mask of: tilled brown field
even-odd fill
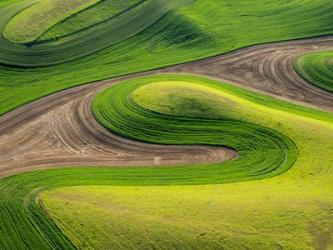
[[[292,63],[296,56],[306,52],[317,50],[333,50],[333,37],[320,38],[255,46],[243,49],[227,54],[189,63],[149,72],[135,74],[110,80],[102,81],[66,90],[41,99],[10,112],[0,118],[0,176],[6,176],[32,169],[65,166],[158,166],[215,162],[219,162],[229,160],[237,156],[236,152],[230,149],[221,147],[193,146],[166,146],[149,144],[127,140],[109,132],[99,125],[92,116],[90,109],[91,100],[95,93],[103,88],[127,79],[142,76],[169,72],[202,75],[239,85],[280,98],[329,111],[333,111],[333,94],[326,92],[311,85],[300,78],[293,69]]]
[[[333,36],[326,37],[284,42],[255,46],[238,50],[234,52],[223,55],[210,58],[196,62],[176,66],[167,69],[168,71],[185,72],[207,76],[227,82],[241,85],[254,90],[292,102],[314,107],[329,111],[333,111],[333,94],[320,89],[308,83],[298,76],[293,67],[293,61],[299,55],[313,51],[333,50]]]

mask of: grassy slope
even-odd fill
[[[98,4],[72,16],[61,22],[55,25],[41,36],[38,41],[57,39],[68,36],[74,34],[78,32],[82,32],[87,29],[91,28],[92,26],[100,24],[112,18],[114,18],[132,7],[137,6],[135,5],[140,4],[141,0],[114,0],[108,1],[104,0],[98,2]]]
[[[8,6],[9,4],[13,4],[19,1],[20,0],[1,0],[0,3],[0,7]]]
[[[96,4],[98,0],[69,1],[64,0],[60,0],[56,1],[46,0],[47,1],[37,2],[33,1],[31,6],[23,10],[17,15],[12,18],[8,23],[4,31],[4,36],[9,40],[16,43],[30,43],[35,41],[46,31],[59,22],[63,21],[68,17],[92,5]]]
[[[132,202],[148,206],[143,213],[156,213],[153,206],[158,207],[158,215],[176,220],[186,214],[195,230],[195,223],[205,220],[198,198],[186,198],[186,191],[191,197],[205,190],[209,193],[216,192],[219,197],[201,201],[208,205],[213,200],[211,209],[226,214],[225,219],[230,218],[230,225],[236,223],[245,228],[233,234],[230,227],[225,230],[221,224],[214,228],[213,224],[204,230],[213,229],[223,233],[227,230],[225,240],[226,244],[232,244],[236,242],[243,246],[258,246],[260,240],[265,248],[278,245],[305,247],[309,246],[326,247],[330,245],[331,230],[332,186],[333,171],[331,166],[333,162],[332,146],[333,114],[319,112],[259,95],[227,85],[223,85],[224,92],[240,98],[245,108],[251,106],[249,117],[261,116],[261,125],[271,127],[289,136],[297,144],[300,154],[295,166],[285,174],[275,178],[259,181],[225,185],[189,186],[193,184],[209,184],[216,180],[201,176],[198,167],[168,168],[131,168],[117,169],[93,168],[61,169],[33,172],[6,178],[0,181],[0,244],[5,249],[43,249],[49,246],[60,248],[70,248],[71,244],[63,236],[36,203],[36,198],[41,191],[70,186],[95,185],[130,186],[156,186],[154,187],[138,187],[134,189],[142,192],[133,196],[133,188],[116,188],[120,194],[126,195],[123,200],[117,199],[121,210],[127,211],[135,233],[138,233],[138,222],[135,211],[129,208],[125,210]],[[115,205],[108,202],[113,197],[117,198],[112,190],[106,188],[105,196],[109,196],[104,204],[110,212],[102,213],[103,207],[99,202],[80,203],[79,207],[74,207],[75,199],[67,200],[67,209],[63,208],[63,203],[71,194],[72,189],[48,192],[49,201],[43,196],[45,204],[49,207],[54,205],[53,215],[64,216],[64,221],[68,223],[68,213],[72,214],[70,224],[74,227],[80,222],[74,237],[69,231],[65,231],[77,245],[78,232],[91,241],[91,236],[95,245],[107,243],[105,238],[113,236],[111,240],[118,240],[116,235],[99,234],[104,230],[109,230],[110,222]],[[176,204],[169,200],[168,191],[172,194],[179,191],[179,198],[183,200],[184,210],[175,208]],[[89,201],[94,200],[94,192],[96,197],[102,192],[103,186],[96,192],[86,187],[80,192]],[[161,235],[166,239],[167,230],[171,236],[178,232],[167,220],[162,226]],[[188,232],[181,227],[185,237],[173,240],[178,247],[188,238],[193,239],[193,235],[187,238]],[[140,218],[141,228],[154,225],[154,220],[149,222],[143,214]],[[124,224],[116,224],[117,230],[128,233],[126,217],[123,215]],[[147,198],[146,192],[157,195],[158,203]],[[87,229],[80,216],[93,220]],[[183,185],[187,186],[175,187],[156,187],[162,185]],[[94,208],[94,214],[86,213],[82,210]],[[228,209],[212,205],[224,203]],[[96,229],[97,235],[90,234],[92,228]],[[254,234],[259,235],[263,233],[263,237],[255,238]],[[267,237],[273,233],[275,240]],[[191,207],[198,206],[197,213]],[[63,213],[58,213],[57,208],[62,209]],[[124,243],[129,238],[122,238]],[[132,242],[139,239],[137,235]],[[241,205],[237,209],[237,201]],[[319,120],[312,119],[315,115]],[[171,210],[166,210],[168,204]],[[79,209],[73,213],[73,208]],[[150,234],[151,239],[157,239]],[[143,197],[138,202],[138,197]],[[178,198],[174,198],[176,203]]]
[[[74,244],[80,247],[148,249],[147,248],[182,248],[210,249],[224,246],[233,249],[274,249],[278,248],[295,249],[328,249],[333,246],[332,199],[333,155],[332,140],[333,123],[331,114],[318,113],[322,120],[313,119],[314,111],[225,85],[221,85],[218,91],[214,90],[212,95],[222,95],[212,103],[212,97],[205,92],[204,106],[213,104],[225,118],[225,109],[230,104],[238,119],[255,122],[274,129],[288,136],[297,144],[299,155],[295,166],[286,173],[277,177],[264,180],[223,185],[187,186],[177,186],[177,182],[183,182],[180,176],[169,173],[167,179],[159,183],[171,182],[176,186],[160,187],[154,181],[155,176],[149,179],[153,187],[123,187],[91,186],[69,187],[52,190],[42,193],[43,204]],[[199,166],[189,172],[187,168],[179,169],[189,184],[195,179],[214,184],[216,178],[202,178]],[[151,100],[147,104],[165,111],[165,106]],[[143,103],[149,95],[149,85],[146,85],[148,89],[139,89],[137,94],[145,94]],[[170,95],[156,97],[162,101],[169,99]],[[138,174],[137,179],[143,184],[146,180]],[[165,169],[156,169],[162,177],[165,173]],[[183,110],[182,105],[176,105],[176,110]],[[163,84],[157,84],[157,88],[166,88]],[[215,171],[211,165],[207,171]],[[131,175],[124,175],[124,178],[131,178]],[[138,181],[132,181],[131,185],[135,185]],[[211,115],[216,116],[216,109]],[[222,98],[226,100],[221,103]],[[174,111],[175,106],[171,105]]]
[[[20,70],[2,67],[0,71],[0,110],[1,114],[31,100],[64,88],[94,80],[194,59],[223,52],[256,43],[324,34],[331,34],[332,24],[330,16],[331,1],[222,1],[199,1],[191,8],[184,8],[163,18],[159,23],[137,36],[94,55],[73,63],[40,69]],[[332,203],[331,198],[332,161],[331,144],[332,126],[324,122],[316,122],[293,114],[291,118],[283,112],[273,112],[285,126],[280,124],[274,124],[295,140],[300,149],[301,155],[295,168],[281,177],[263,181],[217,186],[225,198],[220,200],[224,204],[235,204],[236,198],[240,200],[250,197],[247,192],[251,192],[254,201],[259,200],[253,209],[248,209],[250,200],[245,203],[242,211],[247,219],[254,214],[260,219],[245,231],[245,236],[253,234],[253,228],[264,233],[273,217],[277,223],[292,221],[280,226],[293,236],[283,235],[279,241],[283,245],[297,244],[301,246],[312,245],[325,247],[330,245],[330,221]],[[128,169],[120,170],[72,169],[35,172],[5,179],[0,182],[1,196],[0,208],[1,224],[0,244],[8,249],[29,247],[35,249],[39,249],[50,244],[56,246],[56,238],[64,240],[61,235],[47,220],[34,203],[36,188],[47,189],[61,186],[76,185],[156,185],[162,182],[172,184],[201,184],[203,179],[166,178],[157,170],[150,169],[137,171]],[[50,226],[51,233],[46,238],[52,242],[46,243],[45,239],[40,238],[38,228],[43,225]],[[318,117],[322,120],[332,120],[330,115],[311,111],[309,116]],[[200,187],[196,187],[180,188],[193,194],[200,191]],[[252,246],[258,242],[251,237],[242,241]],[[119,192],[132,198],[130,188],[121,190]],[[261,102],[268,106],[275,106],[265,98],[260,98]],[[243,222],[231,213],[231,223]],[[279,103],[286,111],[296,107]],[[143,193],[144,204],[153,204]],[[296,108],[297,113],[309,113],[306,109]],[[289,218],[287,211],[290,212],[293,207],[296,215]],[[36,226],[31,228],[31,216],[33,221],[39,218]],[[163,193],[157,188],[157,195],[167,195],[168,189]],[[207,37],[212,39],[208,46],[203,43]],[[195,202],[188,202],[186,213]],[[293,232],[295,229],[301,236],[299,240]],[[0,1],[2,6],[14,1]],[[20,221],[20,226],[13,228],[13,223]],[[144,193],[155,190],[142,188]],[[108,192],[111,198],[115,195],[112,190]],[[273,194],[265,197],[266,190]],[[200,32],[199,39],[194,39],[195,35]],[[260,238],[266,244],[273,244],[268,241]],[[126,206],[124,199],[118,203]],[[209,192],[217,191],[210,186]],[[163,211],[163,201],[159,200],[161,207]],[[256,206],[262,203],[262,210]],[[179,193],[180,197],[186,198],[184,194]],[[323,147],[328,154],[322,152]],[[177,209],[172,210],[177,215]],[[264,219],[263,214],[269,215]],[[285,200],[286,195],[291,198]]]
[[[132,80],[115,86],[100,93],[93,99],[92,110],[97,120],[106,128],[128,138],[162,144],[171,144],[192,145],[203,144],[219,146],[226,146],[239,151],[239,157],[231,162],[212,166],[208,170],[204,168],[199,171],[203,177],[220,182],[227,182],[270,177],[282,173],[292,166],[296,158],[297,151],[293,144],[288,137],[254,123],[246,118],[248,110],[244,116],[244,107],[240,105],[236,98],[231,98],[219,91],[220,86],[213,82],[190,77],[163,76]],[[151,111],[138,105],[136,100],[145,107],[158,107]],[[171,112],[163,112],[166,105],[170,105]],[[221,102],[216,100],[222,98],[227,104],[220,106]],[[232,106],[232,110],[224,111]],[[235,103],[229,106],[228,102]],[[163,91],[164,94],[156,94]],[[203,95],[210,98],[202,98]],[[254,121],[260,118],[256,117]]]
[[[76,85],[96,80],[159,67],[200,58],[228,51],[253,44],[279,40],[313,36],[331,33],[333,24],[329,14],[333,4],[330,0],[310,1],[255,1],[208,1],[198,0],[191,6],[177,10],[176,13],[167,15],[156,24],[134,37],[88,57],[73,62],[51,67],[26,70],[20,70],[3,67],[0,70],[0,114],[39,97]],[[4,1],[8,3],[14,1]]]
[[[321,186],[315,185],[309,181],[298,182],[279,178],[274,181],[225,185],[154,187],[115,187],[105,186],[99,187],[91,186],[63,188],[41,194],[43,201],[49,212],[77,247],[81,248],[90,247],[96,249],[196,249],[312,249],[329,249],[332,245],[332,214],[329,210],[333,203],[332,194],[330,185]]]
[[[21,44],[13,43],[0,36],[0,61],[7,65],[12,65],[24,67],[32,67],[45,66],[63,63],[87,56],[103,49],[124,41],[146,29],[173,9],[182,6],[192,0],[171,1],[169,0],[151,0],[144,1],[132,8],[128,9],[116,18],[112,18],[98,25],[70,37],[59,40],[51,41],[44,43],[35,42],[30,44]],[[13,18],[21,16],[20,11],[29,6],[30,2],[23,1],[21,4],[11,5],[6,8],[0,9],[0,32],[3,32],[8,22]],[[58,13],[54,9],[50,12]]]
[[[333,92],[333,52],[317,52],[315,53],[307,54],[300,57],[295,61],[294,66],[295,70],[299,73],[299,75],[309,82],[318,87],[328,91]]]

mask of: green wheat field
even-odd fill
[[[310,249],[333,250],[333,35],[333,0],[0,0],[0,250],[25,249],[232,249]]]

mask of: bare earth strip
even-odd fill
[[[91,112],[90,105],[91,99],[97,89],[111,82],[101,82],[96,84],[79,87],[55,94],[32,103],[7,114],[0,118],[0,176],[7,175],[36,168],[64,166],[128,166],[133,165],[138,166],[188,164],[211,162],[220,162],[234,158],[236,154],[233,150],[219,147],[191,146],[161,146],[131,141],[110,133],[96,122]]]
[[[326,110],[333,111],[333,94],[326,92],[311,85],[300,78],[293,69],[292,63],[295,57],[305,52],[321,50],[333,50],[333,37],[320,38],[255,46],[243,49],[227,54],[167,68],[89,84],[63,91],[41,99],[10,112],[0,117],[0,176],[6,176],[33,169],[64,166],[156,166],[228,161],[238,155],[231,149],[220,147],[194,146],[167,146],[155,145],[132,141],[122,138],[107,131],[96,122],[91,113],[90,108],[91,99],[98,90],[127,79],[145,75],[150,75],[168,72],[198,74],[245,86],[252,89],[287,100]]]
[[[168,68],[167,71],[185,72],[207,76],[220,80],[244,86],[268,95],[274,96],[287,101],[317,108],[329,111],[333,111],[333,95],[308,83],[298,76],[293,67],[293,62],[296,57],[302,54],[315,51],[333,50],[333,36],[286,42],[282,42],[270,44],[248,47],[250,48],[241,49],[231,53],[206,59],[200,61]]]

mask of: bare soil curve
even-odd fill
[[[218,56],[186,64],[174,66],[163,71],[171,71],[188,73],[202,75],[210,77],[231,83],[244,86],[250,89],[288,101],[328,111],[333,111],[333,94],[312,85],[301,78],[294,69],[293,64],[296,57],[303,54],[315,51],[333,50],[333,36],[316,38],[254,46],[238,50],[224,55]]]
[[[222,147],[192,146],[166,146],[142,143],[129,140],[120,137],[107,131],[96,122],[91,113],[90,106],[91,100],[95,93],[105,87],[135,77],[169,72],[194,74],[206,76],[239,85],[280,98],[325,110],[333,111],[333,94],[317,88],[302,80],[293,69],[293,61],[295,57],[303,53],[320,50],[333,50],[333,37],[324,37],[311,39],[254,46],[219,56],[166,68],[93,83],[66,90],[46,97],[19,108],[0,117],[0,176],[6,176],[34,169],[67,166],[158,166],[215,162],[220,162],[232,159],[237,156],[236,152],[230,149]]]

